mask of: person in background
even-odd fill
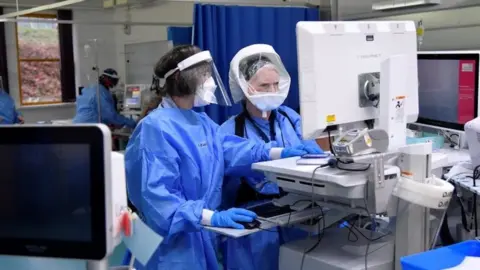
[[[117,127],[121,127],[126,126],[132,128],[136,127],[136,122],[134,120],[121,115],[117,111],[112,94],[110,90],[118,84],[119,78],[117,72],[113,69],[107,68],[99,78],[99,83],[96,85],[92,85],[83,89],[82,94],[77,97],[76,108],[76,114],[73,120],[73,123],[98,123],[100,118],[102,123],[109,125],[113,125]],[[100,96],[100,113],[98,109],[97,88],[99,88]]]
[[[243,110],[240,114],[229,119],[220,127],[219,131],[226,134],[233,134],[259,142],[272,143],[279,147],[304,147],[308,153],[319,154],[323,152],[315,141],[304,141],[302,137],[300,116],[293,109],[282,105],[288,94],[291,80],[279,56],[271,46],[262,44],[255,44],[242,49],[235,55],[230,64],[229,83],[232,96],[235,102],[242,102]],[[229,238],[224,242],[224,263],[226,269],[232,269],[253,270],[257,269],[268,270],[278,270],[279,246],[286,242],[306,237],[308,233],[292,228],[274,228],[237,239]],[[245,207],[250,204],[264,200],[270,200],[279,196],[281,191],[275,183],[267,181],[265,177],[262,175],[257,177],[229,178],[225,180],[224,187],[223,201],[224,207]]]
[[[159,78],[162,98],[159,109],[153,111],[140,121],[131,137],[125,153],[125,162],[128,197],[148,226],[165,238],[146,266],[135,264],[135,269],[202,270],[214,270],[219,269],[217,257],[217,235],[202,226],[225,227],[245,229],[241,222],[250,222],[257,217],[254,213],[240,208],[219,209],[221,198],[224,175],[240,176],[259,176],[251,168],[251,163],[306,154],[306,150],[291,148],[275,148],[270,144],[249,140],[233,135],[224,134],[218,131],[219,126],[204,113],[197,113],[192,108],[210,104],[231,105],[230,101],[213,62],[209,51],[203,51],[192,45],[176,46],[163,56],[155,66],[154,73]]]
[[[4,89],[0,89],[0,124],[22,124],[24,123],[24,119],[20,112],[19,113],[16,109],[14,100],[11,97]]]

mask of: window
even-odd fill
[[[56,15],[28,15],[29,18],[33,17],[45,19],[45,22],[19,22],[16,24],[17,44],[18,75],[19,79],[20,99],[22,105],[34,105],[56,103],[62,102],[61,66],[60,57],[60,47],[59,32]]]

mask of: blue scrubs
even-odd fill
[[[82,90],[82,95],[77,96],[76,107],[76,114],[73,120],[73,123],[98,123],[98,117],[97,94],[96,96],[97,89],[97,85],[92,85]],[[103,85],[99,84],[101,112],[101,122],[108,125],[125,126],[132,128],[136,127],[136,122],[134,120],[121,115],[116,110],[114,101],[110,91]]]
[[[201,228],[202,209],[217,210],[221,203],[223,175],[238,176],[262,176],[251,170],[252,163],[269,160],[270,144],[260,143],[235,136],[218,132],[219,126],[203,113],[175,108],[169,99],[162,100],[163,108],[155,110],[142,120],[135,130],[126,149],[125,158],[128,196],[150,227],[165,238],[145,268],[137,264],[135,269],[202,270],[218,270],[217,251],[217,234]]]
[[[301,239],[307,237],[309,233],[293,228],[276,228],[263,231],[237,239],[227,238],[223,245],[223,253],[225,269],[258,270],[278,270],[279,250],[280,245],[290,241]],[[302,144],[306,145],[310,144],[318,146],[315,141],[303,141],[301,131],[301,118],[295,111],[285,106],[281,106],[276,110],[275,117],[275,142],[278,147],[293,147]],[[263,140],[254,124],[267,136],[270,137],[270,126],[269,121],[261,118],[251,117],[254,123],[248,120],[245,121],[245,137],[259,142]],[[262,194],[266,194],[270,195],[279,193],[279,189],[275,182],[268,182],[263,175],[260,177],[248,177],[244,178],[248,184],[258,192]],[[236,194],[241,183],[241,179],[229,177],[225,180],[224,187],[223,200],[222,204],[227,208],[232,207],[236,198]],[[221,125],[220,131],[224,133],[235,134],[235,118],[234,116]],[[289,119],[277,111],[280,110],[288,115]]]
[[[22,115],[16,110],[14,101],[8,93],[2,89],[0,89],[0,124],[13,124],[20,123],[20,121],[18,117]]]

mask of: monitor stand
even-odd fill
[[[1,269],[29,270],[43,269],[56,270],[66,270],[64,269],[73,270],[127,270],[129,266],[123,266],[109,267],[109,262],[107,257],[100,261],[87,261],[79,260],[61,259],[45,258],[33,257],[11,256],[6,256],[0,255],[0,261]]]
[[[109,270],[108,259],[104,259],[100,261],[87,261],[87,263],[86,270]]]

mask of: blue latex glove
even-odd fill
[[[217,227],[222,227],[238,229],[244,229],[244,226],[236,222],[251,222],[258,216],[253,212],[245,209],[237,208],[232,208],[225,211],[217,212],[214,213],[211,219],[212,226]]]
[[[311,143],[313,144],[305,144],[304,146],[304,150],[309,154],[321,154],[325,152],[315,143],[316,144]]]
[[[295,147],[285,148],[284,148],[281,153],[281,159],[286,158],[300,156],[307,154],[307,152],[304,148],[306,147],[303,145],[299,145]]]

